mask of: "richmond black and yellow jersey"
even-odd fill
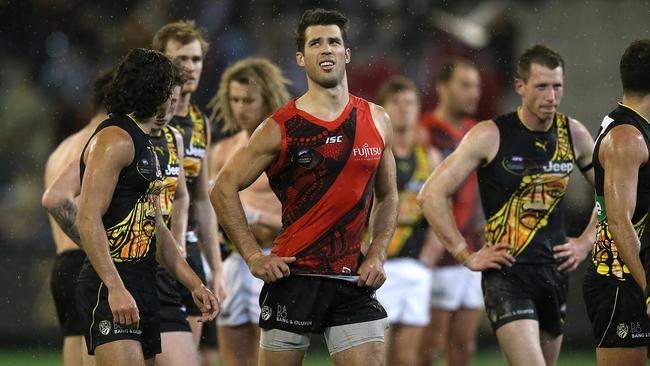
[[[188,115],[184,117],[174,116],[170,122],[169,125],[177,129],[183,137],[184,147],[184,159],[183,164],[187,186],[190,197],[190,205],[188,213],[188,232],[193,231],[196,226],[196,221],[194,217],[194,196],[196,191],[197,179],[200,174],[201,169],[207,150],[207,126],[208,120],[200,110],[195,105],[190,104]]]
[[[135,152],[133,162],[120,172],[111,202],[102,219],[109,244],[110,255],[125,285],[136,287],[148,287],[155,281],[156,253],[155,230],[155,209],[152,201],[164,177],[157,154],[148,134],[144,133],[138,125],[130,117],[123,115],[116,115],[102,122],[95,131],[93,136],[106,128],[114,126],[120,128],[128,133],[133,141]],[[99,278],[87,258],[79,276],[80,281],[86,280],[97,281]],[[87,145],[82,152],[80,167],[81,182],[83,183],[85,168],[83,157]]]
[[[180,173],[181,165],[178,153],[177,143],[173,127],[166,126],[161,132],[160,136],[150,136],[151,141],[158,158],[163,176],[163,183],[161,189],[161,209],[166,223],[169,227],[171,223],[171,215],[173,211],[173,205]]]
[[[425,148],[416,145],[407,157],[402,158],[395,155],[397,186],[399,195],[398,216],[398,223],[387,252],[388,258],[408,257],[417,259],[427,239],[428,225],[424,216],[416,200],[418,194],[432,170],[429,156]]]
[[[595,177],[596,206],[598,215],[597,234],[592,255],[592,270],[601,275],[620,281],[629,281],[635,283],[627,267],[619,256],[615,243],[608,229],[607,211],[604,196],[604,170],[599,159],[599,152],[602,139],[615,127],[626,124],[633,126],[641,132],[645,141],[648,151],[650,151],[650,122],[633,110],[620,102],[618,107],[604,118],[598,133],[593,154],[593,161]],[[650,165],[646,164],[639,168],[636,198],[636,206],[631,221],[638,236],[642,240],[650,207]],[[642,250],[647,248],[647,239],[642,241]]]
[[[559,204],[565,194],[575,162],[568,117],[556,112],[552,126],[546,131],[532,131],[523,124],[517,113],[513,112],[493,119],[500,133],[499,150],[492,162],[478,170],[479,189],[486,220],[485,231],[487,244],[506,243],[512,245],[511,253],[516,257],[518,263],[555,263],[553,256],[553,246],[565,243],[566,238],[564,220],[564,213]]]

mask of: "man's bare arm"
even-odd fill
[[[156,203],[155,207],[156,211],[156,245],[157,243],[156,258],[157,262],[171,274],[185,287],[190,291],[197,306],[201,310],[202,314],[201,321],[208,321],[215,318],[219,310],[219,299],[205,287],[200,279],[181,255],[179,249],[179,245],[175,240],[172,234],[165,224],[160,208],[160,199],[156,197]]]
[[[179,174],[174,201],[171,224],[171,232],[179,248],[181,254],[184,258],[186,255],[186,242],[185,237],[187,229],[189,202],[189,193],[187,188],[184,170],[182,163],[184,159],[184,149],[182,137],[178,131],[172,127],[169,127],[173,133],[177,143],[177,149],[178,157],[180,162],[179,167]]]
[[[488,163],[495,157],[498,151],[500,137],[498,129],[493,121],[485,121],[478,124],[467,133],[455,151],[440,164],[426,182],[418,196],[418,203],[422,209],[435,234],[448,251],[461,263],[473,270],[483,270],[489,268],[499,269],[503,265],[511,265],[515,259],[503,249],[510,248],[509,244],[499,243],[489,246],[485,246],[476,253],[469,253],[465,240],[458,228],[453,215],[451,199],[470,174],[479,167]]]
[[[73,242],[80,246],[81,242],[76,224],[77,207],[73,199],[79,194],[80,188],[79,165],[79,160],[76,159],[71,162],[65,168],[45,191],[42,197],[42,206],[47,209],[61,229]]]
[[[646,278],[639,254],[640,250],[640,239],[635,232],[632,218],[636,205],[636,195],[638,183],[638,173],[639,167],[647,162],[649,153],[641,133],[635,128],[629,125],[621,125],[613,128],[600,142],[599,158],[604,170],[604,189],[605,209],[607,214],[608,228],[621,258],[630,271],[633,277],[643,290],[646,286]]]
[[[124,131],[116,127],[108,127],[96,135],[91,141],[86,152],[86,168],[80,196],[77,223],[82,244],[90,262],[103,283],[107,287],[109,295],[109,305],[116,323],[126,325],[137,324],[139,320],[139,315],[136,303],[124,285],[116,269],[109,252],[109,244],[102,218],[109,206],[122,169],[130,164],[134,160],[135,150],[131,137]]]
[[[250,186],[275,160],[280,150],[281,140],[281,133],[278,124],[271,119],[266,119],[255,131],[246,146],[240,149],[233,155],[238,157],[228,161],[217,176],[216,181],[211,193],[211,199],[222,226],[249,266],[253,275],[266,281],[270,282],[289,275],[289,269],[286,264],[296,259],[294,258],[279,258],[275,256],[264,256],[259,245],[249,228],[238,192]]]

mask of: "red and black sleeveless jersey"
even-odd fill
[[[283,229],[274,242],[273,253],[279,256],[294,256],[298,259],[290,265],[292,274],[353,275],[361,263],[361,248],[373,200],[375,174],[383,154],[384,142],[374,123],[368,102],[351,94],[348,104],[340,116],[332,122],[323,121],[297,108],[294,99],[278,110],[272,117],[280,127],[282,139],[280,152],[277,160],[266,172],[270,185],[282,204]]]

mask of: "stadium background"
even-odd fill
[[[211,45],[195,101],[203,107],[215,92],[221,70],[245,56],[265,56],[278,63],[293,82],[290,89],[296,97],[306,89],[303,71],[295,65],[293,29],[303,10],[317,6],[336,8],[350,17],[349,46],[352,50],[352,62],[348,68],[350,91],[373,101],[377,87],[390,74],[401,73],[415,79],[422,92],[424,111],[435,105],[434,86],[438,66],[451,56],[469,57],[479,65],[483,81],[483,94],[478,117],[482,119],[513,109],[519,101],[511,86],[516,56],[533,43],[544,42],[561,53],[566,61],[565,92],[560,110],[584,122],[594,135],[604,114],[613,108],[621,93],[617,64],[625,47],[634,39],[649,38],[650,2],[635,0],[608,1],[526,0],[445,1],[439,0],[260,1],[248,0],[127,1],[95,2],[75,0],[42,0],[22,1],[0,0],[0,199],[0,365],[18,361],[17,355],[49,364],[58,360],[56,352],[61,342],[49,289],[49,279],[54,249],[45,212],[40,205],[43,169],[47,156],[63,138],[80,128],[89,118],[89,82],[98,69],[114,65],[129,48],[148,46],[155,31],[168,21],[192,17],[205,30]],[[587,354],[586,364],[590,364],[590,328],[580,295],[584,264],[571,277],[571,291],[561,364],[573,364],[571,354]],[[568,225],[570,234],[579,233],[586,222],[592,202],[590,189],[577,174],[565,204],[570,213]],[[499,365],[492,333],[484,323],[479,336],[480,357],[490,353]]]

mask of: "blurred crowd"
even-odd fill
[[[380,0],[358,2],[346,1],[214,1],[192,0],[183,2],[165,1],[125,1],[97,2],[52,0],[44,1],[0,2],[0,23],[5,28],[0,34],[0,43],[4,45],[0,61],[0,119],[2,123],[0,142],[3,158],[0,162],[0,220],[7,229],[0,231],[0,242],[8,248],[52,251],[44,212],[40,205],[43,169],[47,156],[60,141],[84,125],[90,117],[89,84],[98,70],[114,65],[129,48],[148,46],[154,32],[163,24],[178,19],[194,19],[204,30],[211,44],[199,90],[194,97],[197,105],[204,107],[215,92],[220,74],[225,67],[246,56],[262,56],[278,62],[293,83],[290,90],[295,96],[305,90],[304,73],[294,64],[295,45],[293,31],[302,11],[315,6],[333,7],[345,12],[351,18],[350,43],[353,57],[348,72],[351,92],[373,100],[380,83],[392,74],[404,74],[414,79],[421,90],[424,110],[429,109],[435,104],[434,87],[438,68],[452,56],[461,56],[474,60],[479,67],[483,83],[483,94],[477,118],[484,118],[500,112],[502,98],[508,87],[514,52],[514,25],[504,15],[506,1],[487,1],[490,11],[473,1],[434,1],[414,0],[402,1]],[[470,38],[458,36],[458,29],[464,30],[462,19],[471,19],[477,34]]]

